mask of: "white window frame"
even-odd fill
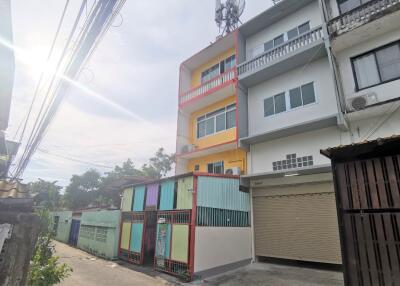
[[[227,57],[216,64],[202,71],[200,75],[200,80],[201,84],[202,84],[211,80],[217,77],[222,74],[221,71],[221,62],[224,62],[224,73],[227,72],[226,68],[226,60],[231,59],[233,56],[234,58],[234,63],[235,61],[234,67],[236,64],[236,54],[234,54],[232,55]],[[217,75],[206,80],[203,80],[203,73],[207,72],[205,71],[209,71],[213,68],[215,67],[218,66],[218,75]]]
[[[209,165],[214,165],[212,166],[213,168],[213,172],[210,174],[224,174],[225,170],[224,161],[219,161],[215,162],[207,163],[207,171],[209,174],[208,169]],[[222,173],[216,173],[215,171],[217,163],[218,164],[220,164],[222,168]]]
[[[222,108],[207,113],[196,118],[196,139],[200,139],[220,133],[236,127],[236,112],[237,106],[236,108],[236,103],[234,103],[226,106]],[[198,129],[199,123],[201,123],[211,118],[214,118],[214,132],[210,134],[199,137],[199,127]],[[225,129],[216,132],[217,128],[216,117],[224,113],[225,125]],[[233,127],[227,128],[227,113],[232,111],[235,111],[235,124]],[[213,113],[219,110],[221,109],[221,111],[221,112],[214,114]],[[208,116],[206,116],[210,114],[211,114],[213,115]],[[205,117],[201,119],[200,120],[201,117]],[[224,110],[223,112],[222,110],[223,108]]]
[[[299,86],[296,86],[287,90],[273,95],[274,96],[269,96],[263,99],[262,104],[263,108],[263,112],[264,118],[271,118],[285,113],[303,108],[314,105],[318,103],[318,99],[315,87],[315,83],[316,82],[312,81],[311,82],[307,82]],[[315,101],[311,103],[293,108],[291,108],[290,101],[290,96],[289,91],[296,88],[300,88],[301,94],[302,97],[302,92],[301,87],[307,85],[307,84],[311,84],[313,85]],[[275,113],[271,115],[265,115],[265,111],[264,104],[265,100],[269,98],[273,98],[277,95],[283,94],[282,93],[286,94],[285,95],[285,102],[286,110],[278,113]],[[302,102],[303,104],[303,100],[302,98]],[[275,103],[273,99],[274,105]]]

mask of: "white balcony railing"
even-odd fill
[[[389,9],[395,8],[394,11],[400,9],[400,0],[371,0],[329,21],[329,31],[331,35],[336,36],[354,29],[369,22],[370,21],[377,18],[380,15],[384,16]]]
[[[248,72],[252,72],[261,69],[266,66],[271,62],[276,61],[283,57],[295,52],[300,49],[313,43],[319,40],[323,39],[323,34],[321,25],[316,28],[295,38],[284,43],[256,57],[245,62],[238,66],[238,74],[239,76]]]
[[[212,91],[212,90],[222,86],[236,78],[236,67],[234,67],[234,68],[206,82],[205,82],[198,86],[180,95],[179,100],[179,104],[181,105],[193,99],[202,95],[204,95]]]

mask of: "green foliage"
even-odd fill
[[[159,148],[153,157],[149,159],[149,163],[143,165],[141,169],[136,169],[131,159],[122,163],[122,166],[115,166],[113,170],[106,173],[102,177],[96,170],[92,169],[81,175],[73,175],[66,189],[64,197],[64,207],[71,209],[79,209],[91,206],[95,207],[116,206],[120,206],[120,189],[115,187],[115,182],[121,179],[134,176],[158,179],[167,174],[172,168],[175,158],[175,154],[166,154],[163,148]]]
[[[64,197],[64,203],[66,208],[73,209],[78,209],[86,207],[92,202],[94,201],[96,196],[97,196],[96,192],[99,188],[101,181],[101,175],[97,170],[91,169],[80,175],[73,175],[70,180],[70,184],[67,186],[66,191]]]
[[[28,187],[33,197],[34,204],[49,210],[54,210],[59,208],[61,203],[61,197],[60,192],[62,187],[57,185],[57,181],[50,182],[40,179],[29,184]]]
[[[57,284],[70,275],[72,268],[65,264],[61,264],[58,262],[59,258],[54,255],[54,246],[50,243],[53,237],[52,224],[49,216],[48,211],[42,210],[38,212],[42,222],[41,230],[35,248],[33,257],[31,262],[28,279],[28,284],[32,286],[48,286]]]
[[[170,171],[171,171],[172,165],[175,161],[175,155],[173,154],[165,154],[163,148],[159,148],[155,154],[155,156],[149,159],[149,163],[142,166],[142,171],[147,177],[154,178],[158,179],[164,176]]]

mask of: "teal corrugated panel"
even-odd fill
[[[233,210],[244,211],[250,211],[250,198],[249,193],[246,193],[239,191],[239,179],[229,178],[210,177],[204,176],[198,176],[197,203],[198,206]]]
[[[145,194],[145,186],[138,186],[140,187],[135,187],[134,192],[133,211],[143,211],[144,202]]]
[[[134,223],[132,224],[131,233],[131,238],[130,249],[131,251],[141,253],[142,245],[143,225],[142,223]]]
[[[156,252],[156,256],[159,257],[163,257],[168,259],[170,256],[171,236],[171,228],[172,230],[171,224],[158,224],[157,227],[157,231]]]
[[[175,181],[167,181],[161,183],[160,205],[159,209],[162,210],[171,210],[173,209],[174,201],[174,195]]]

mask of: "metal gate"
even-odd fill
[[[143,264],[143,226],[145,222],[145,212],[123,212],[122,214],[120,236],[119,257],[123,260],[133,263],[138,264]]]
[[[156,246],[154,262],[154,269],[159,271],[166,272],[185,279],[190,280],[192,277],[189,260],[190,258],[191,218],[192,210],[177,210],[175,211],[162,211],[157,213],[157,225]]]
[[[339,218],[341,229],[342,247],[345,270],[345,279],[348,285],[377,286],[400,285],[400,155],[380,156],[361,160],[355,159],[345,162],[335,162],[335,157],[333,156]],[[394,151],[398,153],[400,150]]]
[[[80,226],[80,220],[72,219],[71,227],[69,237],[68,244],[72,246],[76,246],[77,244],[79,234]]]

